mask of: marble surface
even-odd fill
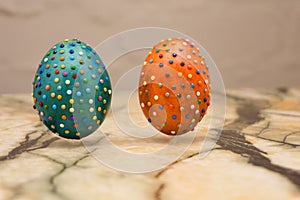
[[[183,199],[300,199],[300,88],[281,88],[277,89],[232,89],[227,91],[226,123],[217,144],[207,156],[200,159],[198,155],[200,143],[204,137],[198,134],[195,141],[180,159],[159,171],[143,174],[133,174],[117,172],[102,165],[90,155],[80,142],[69,141],[58,138],[48,131],[39,123],[38,118],[31,106],[32,102],[30,95],[0,95],[0,170],[0,200],[15,199],[108,199],[150,199],[157,200],[170,199],[174,200]],[[107,131],[106,135],[119,145],[126,149],[132,147],[126,136],[118,138],[118,134],[113,127],[109,126],[110,114],[104,125]],[[137,143],[131,151],[138,152],[145,149],[145,143]],[[161,145],[149,140],[147,146],[154,150]]]

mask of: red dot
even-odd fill
[[[73,74],[72,76],[75,80],[77,78],[77,74]]]
[[[41,102],[38,103],[40,104],[38,105],[43,106],[43,103]]]
[[[55,70],[55,74],[59,74],[59,70]]]
[[[48,85],[46,85],[45,88],[47,91],[50,90],[50,86]]]
[[[169,105],[170,109],[173,109],[175,107],[173,106],[175,105],[171,104]]]

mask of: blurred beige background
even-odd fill
[[[174,1],[150,0],[146,1],[130,0],[103,1],[97,0],[65,0],[0,0],[0,27],[1,32],[0,43],[0,93],[31,92],[31,83],[36,69],[43,55],[53,44],[66,38],[76,37],[88,43],[94,47],[106,38],[121,31],[144,26],[156,26],[174,29],[190,36],[203,45],[211,55],[221,71],[226,87],[265,87],[300,86],[300,0],[294,0],[254,0],[250,1],[232,0],[196,0]],[[129,64],[135,59],[129,56],[125,62]],[[142,56],[137,60],[144,60]]]

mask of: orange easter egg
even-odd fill
[[[172,39],[163,40],[153,47],[149,53],[145,61],[140,75],[139,88],[139,99],[142,110],[145,116],[154,127],[163,133],[170,135],[183,134],[194,129],[197,124],[204,116],[210,103],[210,81],[208,67],[198,48],[188,40],[184,39],[170,38]]]

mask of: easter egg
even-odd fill
[[[80,139],[94,132],[103,122],[110,106],[112,89],[109,76],[102,61],[95,51],[87,44],[77,39],[68,40],[67,39],[54,45],[46,54],[43,58],[37,69],[33,83],[33,91],[34,109],[36,109],[41,120],[51,131],[64,138],[73,139]]]
[[[185,39],[171,38],[162,41],[155,45],[148,55],[141,70],[139,84],[139,99],[142,110],[148,121],[157,129],[163,133],[170,135],[183,134],[193,130],[197,124],[204,116],[210,103],[210,78],[207,64],[199,49],[192,43]]]

